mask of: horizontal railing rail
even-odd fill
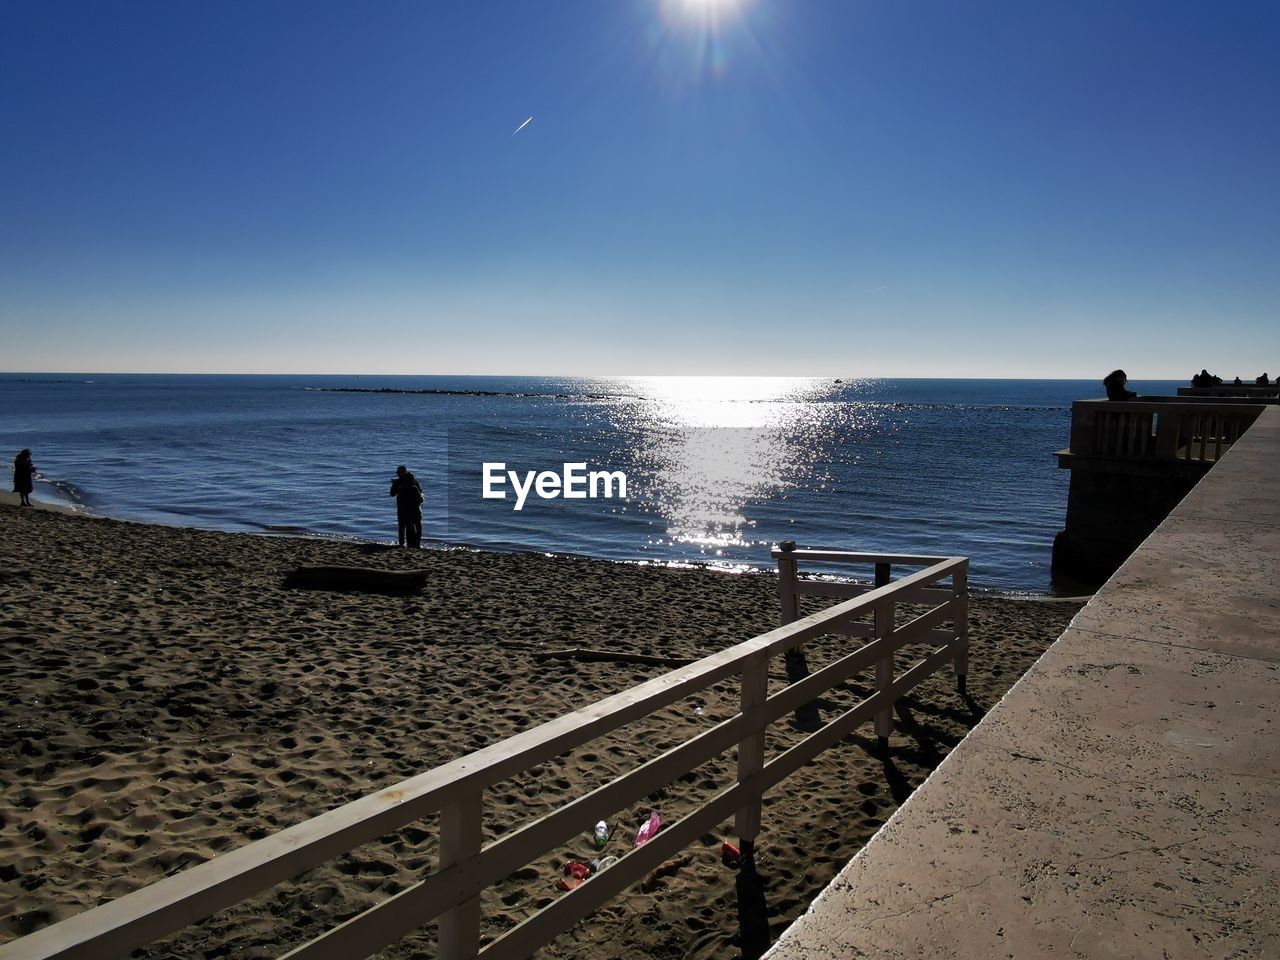
[[[1238,385],[1224,383],[1213,387],[1178,387],[1177,392],[1179,398],[1224,398],[1235,399],[1246,402],[1257,402],[1271,404],[1280,403],[1280,383],[1273,382],[1265,386],[1251,383]]]
[[[880,736],[887,739],[893,702],[945,664],[954,660],[958,678],[967,671],[967,558],[847,554],[836,551],[796,551],[791,555],[819,562],[866,562],[885,565],[884,583],[866,588],[825,610],[800,618],[784,604],[783,626],[401,782],[0,947],[0,960],[100,959],[124,955],[394,831],[431,816],[439,816],[439,866],[431,875],[284,955],[292,960],[365,958],[438,918],[439,955],[444,959],[526,957],[731,815],[746,854],[759,834],[762,793],[871,718]],[[639,800],[737,745],[737,782],[663,829],[654,838],[480,949],[480,893],[581,832],[581,828]],[[740,678],[738,713],[587,794],[485,845],[483,841],[484,790],[733,676]],[[875,692],[765,763],[768,726],[815,697],[874,666]],[[769,695],[768,673],[772,658],[832,633],[871,639],[814,673]],[[936,647],[900,674],[894,673],[894,656],[905,647],[924,642]],[[793,579],[783,593],[838,597],[853,584],[822,584],[820,593]],[[898,626],[895,611],[900,602],[930,607]],[[889,583],[887,566],[895,563],[925,568]],[[856,623],[870,615],[874,624]]]

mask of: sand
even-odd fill
[[[411,554],[374,545],[226,534],[142,525],[0,505],[0,704],[0,943],[657,675],[659,665],[546,659],[546,652],[578,646],[668,658],[698,658],[777,626],[778,608],[774,578],[634,566],[542,555],[426,550]],[[759,885],[742,891],[743,905],[773,940],[1063,629],[1079,604],[973,598],[969,698],[956,695],[949,672],[928,681],[901,702],[889,760],[878,758],[869,725],[767,794],[757,858]],[[141,952],[152,957],[272,957],[412,883],[436,864],[436,824],[430,819],[350,854]],[[720,861],[720,842],[733,834],[729,822],[554,942],[541,955],[557,957],[730,957],[740,955],[737,875]],[[487,792],[485,828],[490,839],[601,783],[734,712],[736,688],[721,686]],[[565,860],[592,856],[588,823],[580,839],[542,858],[485,893],[483,934],[491,939],[559,895],[553,885]],[[349,564],[432,571],[425,591],[409,597],[287,589],[283,577],[298,564]],[[669,820],[732,782],[733,751],[617,815],[610,852],[622,853],[651,807]],[[381,954],[394,958],[435,956],[430,927]],[[814,668],[851,642],[831,638],[808,649]],[[866,676],[831,695],[833,705],[854,702],[867,693]],[[773,753],[800,736],[784,725],[769,742]]]

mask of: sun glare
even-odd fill
[[[751,39],[750,10],[756,0],[657,0],[658,21],[662,29],[655,34],[658,66],[667,81],[676,89],[692,87],[704,76],[724,77],[728,72],[736,49],[740,54],[742,45]]]
[[[740,10],[746,0],[661,0],[659,5],[663,16],[669,23],[682,21],[697,23],[704,26],[716,24]]]

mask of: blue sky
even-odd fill
[[[903,2],[899,0],[542,0],[461,3],[197,2],[6,3],[0,11],[0,366],[11,371],[687,374],[1091,377],[1121,365],[1136,379],[1189,376],[1204,365],[1228,377],[1280,370],[1280,5],[1272,2]]]

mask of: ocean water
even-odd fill
[[[733,570],[770,567],[769,546],[786,538],[802,546],[968,556],[975,587],[1048,593],[1051,543],[1065,516],[1067,478],[1052,455],[1068,445],[1071,400],[1102,395],[1099,381],[934,380],[692,377],[624,378],[122,375],[4,374],[0,376],[0,455],[7,461],[28,446],[41,473],[35,495],[100,515],[219,530],[310,535],[391,542],[396,538],[395,507],[387,492],[396,464],[406,463],[425,487],[424,543],[577,554],[618,561],[710,564]],[[566,462],[627,474],[627,497],[528,499],[518,511],[508,480],[506,500],[483,497],[483,463],[503,463],[511,470],[561,473]],[[1140,393],[1173,393],[1174,383],[1136,383]]]

